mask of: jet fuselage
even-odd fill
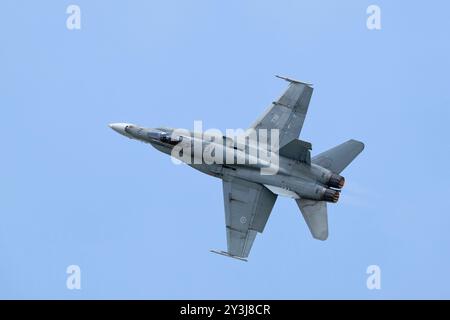
[[[200,133],[187,132],[181,136],[172,137],[173,129],[167,128],[145,128],[132,124],[110,124],[111,128],[125,136],[150,144],[158,150],[174,157],[174,147],[190,150],[190,157],[180,157],[176,154],[175,158],[204,173],[221,179],[225,175],[261,184],[278,194],[293,198],[299,198],[337,202],[339,195],[339,190],[343,185],[344,179],[327,169],[315,164],[308,164],[281,156],[277,152],[256,146],[256,150],[252,150],[252,146],[241,148],[235,143],[228,143],[234,139],[224,137],[221,141],[211,141],[211,137],[205,136]],[[217,153],[219,149],[223,155],[216,163],[207,151],[213,147]],[[262,174],[261,169],[266,169],[267,174]],[[264,152],[266,153],[264,157],[258,156]]]

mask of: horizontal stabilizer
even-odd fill
[[[305,220],[311,233],[315,239],[322,240],[326,240],[328,237],[328,224],[327,209],[327,205],[325,201],[317,201],[305,199],[300,199],[296,201]]]
[[[354,140],[350,140],[313,157],[312,161],[313,163],[330,170],[335,173],[339,173],[343,171],[364,149],[364,145],[362,142]]]

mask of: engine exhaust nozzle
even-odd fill
[[[329,181],[328,182],[328,186],[332,187],[333,188],[341,189],[344,186],[345,182],[345,178],[343,177],[338,174],[333,173],[330,177]]]
[[[330,189],[326,189],[326,190],[323,195],[323,200],[329,202],[335,203],[338,202],[340,194],[340,191],[338,190]]]

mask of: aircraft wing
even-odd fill
[[[288,89],[284,92],[278,100],[273,102],[263,115],[250,127],[255,130],[262,129],[268,129],[268,137],[270,137],[270,129],[280,129],[279,143],[279,147],[282,147],[291,141],[298,138],[302,128],[307,112],[313,89],[310,84],[305,83],[287,78],[279,77],[290,82]]]
[[[224,176],[223,181],[223,189],[225,213],[227,244],[227,252],[215,252],[240,259],[248,257],[250,251],[257,232],[263,232],[265,226],[276,200],[277,196],[262,185],[246,181],[239,178]]]

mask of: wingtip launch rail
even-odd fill
[[[309,83],[297,80],[291,78],[285,77],[279,75],[275,75],[275,77],[279,78],[292,83],[297,83],[302,84],[308,86],[313,86],[313,84],[311,83]]]

